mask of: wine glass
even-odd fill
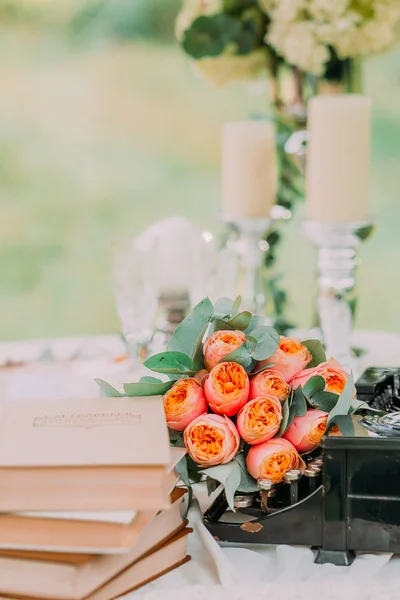
[[[122,333],[125,339],[129,353],[135,360],[144,359],[148,352],[148,348],[153,336],[153,327],[158,305],[158,285],[156,273],[156,244],[154,240],[145,240],[138,238],[127,238],[114,243],[112,255],[112,270],[116,307],[120,322]]]

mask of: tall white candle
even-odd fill
[[[326,222],[339,223],[364,221],[368,216],[371,104],[371,100],[365,96],[348,94],[346,95],[318,96],[309,101],[308,136],[306,191],[306,210],[308,219]]]
[[[277,182],[277,165],[275,149],[275,128],[271,122],[254,120],[255,121],[231,122],[226,124],[223,133],[222,156],[222,210],[225,215],[233,218],[268,217],[275,201]]]

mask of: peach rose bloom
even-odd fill
[[[182,431],[198,416],[208,411],[208,407],[201,384],[194,378],[183,378],[176,381],[170,389],[163,395],[164,410],[168,427],[176,431]]]
[[[261,396],[273,396],[283,403],[289,396],[291,389],[279,371],[272,368],[271,369],[267,369],[250,378],[250,389],[249,398],[252,399]]]
[[[230,462],[238,452],[240,442],[240,438],[237,430],[233,422],[228,418],[223,416],[212,414],[205,414],[198,417],[190,423],[184,432],[184,441],[189,455],[199,465],[205,467],[209,467]]]
[[[325,391],[333,392],[339,395],[342,393],[348,378],[349,374],[345,371],[337,360],[331,358],[327,361],[322,363],[314,368],[302,370],[293,378],[292,384],[295,390],[299,385],[304,386],[311,377],[316,376],[322,376],[326,382]]]
[[[251,445],[260,444],[272,438],[278,432],[282,418],[282,409],[280,401],[274,397],[258,397],[247,402],[238,413],[236,426],[242,439]]]
[[[212,334],[206,341],[203,348],[204,358],[206,368],[210,371],[227,355],[240,347],[246,340],[244,333],[240,331],[232,331],[225,330],[221,331],[218,331]]]
[[[249,451],[246,460],[246,464],[248,471],[252,477],[258,480],[268,479],[275,483],[282,481],[287,471],[295,469],[304,469],[304,463],[295,448],[288,440],[280,438],[275,438],[258,445],[252,446]]]
[[[283,435],[283,438],[291,442],[298,452],[308,452],[318,446],[322,437],[326,430],[328,413],[326,412],[314,409],[308,409],[306,415],[295,417],[292,423]]]
[[[217,365],[212,369],[204,384],[204,391],[206,399],[212,411],[220,415],[233,416],[237,414],[244,404],[248,401],[249,393],[249,378],[244,368],[239,364],[232,362],[225,362]]]
[[[274,365],[273,369],[281,374],[285,380],[287,382],[291,381],[295,375],[306,367],[308,363],[312,360],[312,356],[307,347],[302,344],[300,340],[283,336],[280,336],[280,344],[274,355],[262,362],[258,363],[258,368],[271,363]]]

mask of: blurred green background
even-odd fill
[[[76,0],[17,0],[0,4],[0,340],[112,332],[118,330],[109,277],[109,242],[120,235],[134,234],[161,217],[181,213],[213,231],[218,231],[220,140],[223,122],[267,111],[267,84],[237,84],[217,90],[200,77],[173,39],[174,18],[180,4],[179,0],[120,0],[83,3]],[[365,90],[374,101],[371,208],[379,226],[375,234],[360,250],[363,261],[359,274],[360,302],[356,326],[400,331],[397,294],[400,290],[396,264],[400,253],[400,48],[367,62],[365,70]],[[304,207],[299,206],[294,221],[287,227],[278,265],[290,294],[290,316],[299,326],[310,326],[313,313],[315,254],[298,229]]]

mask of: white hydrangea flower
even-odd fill
[[[318,75],[323,74],[325,65],[330,56],[331,47],[341,59],[370,55],[387,49],[396,42],[396,27],[400,19],[400,9],[399,0],[259,0],[260,7],[267,13],[271,21],[266,39],[288,63]]]
[[[184,0],[182,8],[176,19],[175,26],[175,34],[178,40],[182,41],[185,30],[189,28],[193,21],[200,16],[208,16],[223,12],[223,0]]]
[[[296,66],[305,71],[319,75],[323,74],[325,64],[329,58],[329,52],[326,46],[318,42],[318,40],[314,32],[312,23],[304,22],[281,23],[283,24],[274,23],[266,37],[268,42],[279,50],[280,53],[284,56],[288,63]]]

